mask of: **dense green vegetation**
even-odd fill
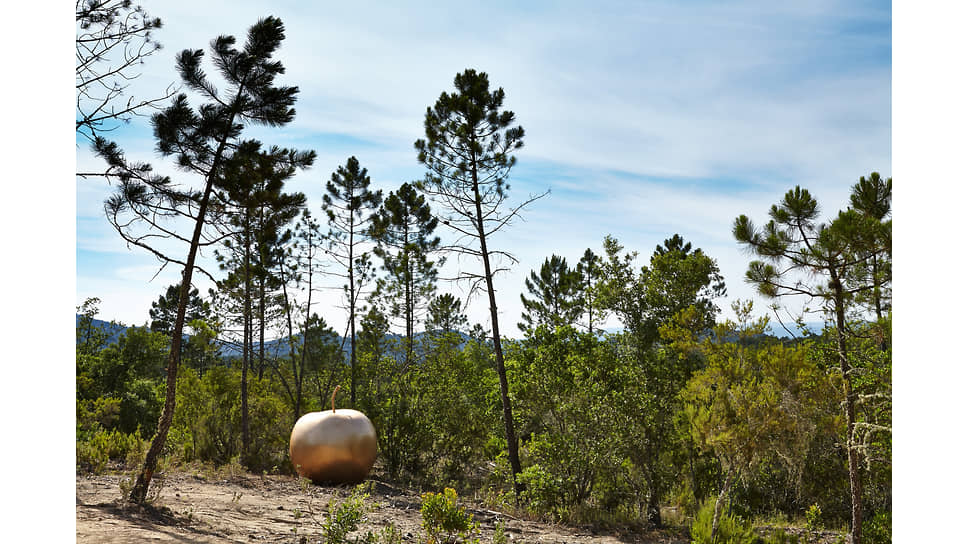
[[[241,119],[277,127],[291,120],[296,88],[271,86],[282,65],[268,59],[283,37],[281,21],[269,18],[254,26],[243,51],[234,50],[234,39],[220,38],[212,46],[235,102],[215,100],[195,114],[182,94],[152,120],[161,151],[201,177],[201,190],[178,189],[143,165],[127,164],[117,145],[97,138],[97,148],[123,181],[106,210],[121,234],[152,252],[142,231],[127,233],[132,223],[165,209],[195,222],[192,236],[160,231],[187,243],[189,258],[164,257],[184,266],[185,285],[171,285],[147,311],[152,326],[131,328],[114,344],[93,323],[99,301],[90,298],[78,311],[76,371],[78,469],[94,471],[144,464],[141,501],[153,471],[152,451],[166,463],[241,464],[252,472],[294,473],[287,457],[289,432],[299,415],[325,408],[336,385],[351,393],[343,402],[366,413],[377,428],[381,476],[447,494],[427,496],[425,521],[456,500],[453,489],[481,494],[493,504],[556,520],[663,525],[662,505],[694,518],[693,537],[699,542],[747,541],[755,518],[807,519],[811,528],[851,529],[856,542],[889,539],[891,503],[891,181],[873,173],[855,185],[850,208],[824,223],[809,192],[797,186],[769,211],[771,220],[760,230],[745,216],[738,217],[732,234],[754,254],[747,277],[767,297],[808,294],[831,325],[820,335],[785,341],[765,334],[766,317],[753,315],[751,301],[733,302],[734,316],[718,316],[727,290],[715,259],[674,232],[645,261],[608,234],[598,254],[589,247],[574,268],[553,252],[522,286],[521,340],[500,335],[491,259],[502,254],[487,237],[524,208],[505,205],[514,152],[523,144],[524,131],[502,107],[504,90],[489,91],[488,75],[469,70],[455,77],[456,90],[427,110],[426,139],[416,142],[418,160],[429,168],[426,180],[383,194],[368,190],[369,178],[354,156],[331,175],[322,204],[330,229],[324,234],[301,194],[283,193],[285,179],[313,162],[314,152],[295,152],[241,139]],[[470,327],[459,300],[436,275],[445,250],[476,258],[481,267],[460,272],[489,297],[491,323]],[[327,323],[313,311],[312,296],[328,263],[344,283],[346,323]],[[217,245],[223,276],[206,298],[189,289],[199,246]],[[213,99],[217,94],[198,66],[201,52],[184,52],[178,67],[189,88]],[[621,322],[621,332],[607,333],[599,328],[607,317]],[[458,239],[441,243],[437,217]],[[449,533],[469,534],[473,528],[436,522]],[[235,346],[238,358],[221,355],[225,345]]]

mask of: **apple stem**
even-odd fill
[[[337,412],[336,411],[335,406],[335,398],[336,394],[340,388],[342,386],[338,385],[337,385],[332,394],[331,399],[331,404],[333,413]]]

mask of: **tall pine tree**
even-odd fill
[[[594,324],[600,320],[603,310],[597,305],[595,297],[595,288],[600,276],[600,259],[590,248],[586,248],[585,252],[576,267],[576,271],[579,277],[579,295],[582,314],[587,316],[587,332],[592,335],[595,331]]]
[[[418,161],[427,167],[428,173],[418,186],[440,204],[444,215],[443,223],[456,235],[457,241],[445,249],[480,260],[482,272],[462,270],[459,279],[470,281],[472,293],[484,286],[489,302],[492,335],[500,387],[509,460],[516,494],[524,488],[516,479],[521,469],[501,340],[494,280],[495,275],[504,269],[498,262],[501,257],[516,263],[514,256],[487,244],[494,234],[514,219],[522,208],[540,196],[531,196],[520,205],[506,207],[509,187],[507,179],[516,160],[512,153],[523,146],[524,128],[513,125],[515,117],[512,111],[502,109],[505,95],[501,87],[491,92],[487,74],[469,69],[456,75],[454,82],[457,92],[441,94],[433,106],[427,108],[424,125],[426,138],[415,141]]]
[[[892,178],[883,179],[878,172],[872,172],[869,177],[861,177],[853,187],[850,199],[851,207],[873,222],[869,231],[871,238],[868,242],[869,247],[875,248],[867,260],[859,266],[855,272],[861,280],[873,286],[870,292],[860,294],[858,298],[872,308],[878,320],[882,319],[891,307],[892,255],[891,233]]]
[[[857,294],[872,291],[876,283],[876,278],[859,278],[851,273],[861,264],[867,262],[871,255],[885,249],[882,244],[890,242],[871,233],[882,228],[879,222],[854,209],[840,212],[831,222],[821,222],[819,204],[808,191],[797,186],[785,194],[781,202],[772,206],[769,212],[770,219],[763,228],[757,228],[747,216],[741,215],[734,221],[733,234],[737,241],[759,259],[750,261],[745,279],[757,287],[760,294],[773,299],[800,295],[810,301],[818,301],[834,326],[836,357],[841,379],[851,504],[851,537],[853,542],[861,542],[863,514],[863,479],[861,475],[861,445],[857,440],[857,392],[854,385],[854,376],[857,372],[847,350],[848,314]]]
[[[167,374],[165,402],[156,433],[147,451],[144,464],[128,498],[134,502],[143,503],[171,424],[175,407],[175,390],[186,310],[193,273],[201,269],[196,263],[199,247],[217,243],[216,239],[202,236],[217,217],[218,207],[210,208],[212,194],[219,184],[232,181],[221,176],[225,160],[242,141],[242,131],[247,124],[283,126],[295,117],[294,103],[299,88],[275,85],[275,77],[284,72],[283,64],[271,59],[285,37],[282,21],[270,16],[250,27],[244,48],[236,49],[234,36],[220,36],[211,42],[212,60],[228,85],[221,91],[209,80],[202,68],[203,50],[186,50],[177,56],[177,68],[185,85],[208,100],[195,111],[184,94],[178,94],[170,106],[152,117],[157,149],[163,156],[174,156],[180,168],[201,178],[200,187],[183,187],[153,173],[149,164],[127,162],[119,146],[100,137],[95,137],[94,150],[108,162],[110,175],[116,176],[119,182],[117,192],[104,204],[108,219],[126,242],[149,251],[164,263],[182,266],[181,290],[178,309],[173,327]],[[157,236],[178,240],[188,245],[186,258],[175,257],[154,241]],[[296,166],[305,167],[312,163],[315,153],[291,153],[285,155],[285,160]],[[189,221],[193,226],[191,234],[187,236],[177,230],[178,219]]]
[[[370,226],[372,215],[382,201],[382,192],[369,190],[370,178],[355,156],[350,156],[345,166],[341,166],[332,175],[323,198],[323,208],[329,219],[329,254],[337,264],[338,271],[333,273],[346,282],[343,287],[348,318],[347,326],[350,343],[350,405],[355,407],[357,372],[356,335],[356,324],[360,298],[367,282],[373,278],[374,273],[368,250],[370,239]]]
[[[224,253],[218,254],[222,268],[229,271],[229,277],[218,283],[228,303],[238,308],[237,320],[242,330],[242,358],[241,413],[243,462],[248,463],[247,457],[250,443],[248,399],[248,372],[255,367],[254,356],[255,334],[258,330],[258,378],[262,378],[265,362],[265,342],[267,290],[276,288],[281,282],[273,265],[283,257],[282,245],[288,240],[288,234],[280,232],[298,213],[305,205],[305,196],[301,193],[289,194],[282,192],[285,181],[295,174],[296,168],[291,162],[284,160],[286,151],[273,148],[264,153],[256,142],[244,142],[226,163],[223,173],[226,189],[217,193],[219,200],[229,216],[233,231],[224,241]]]
[[[412,360],[415,325],[426,310],[429,299],[434,293],[438,267],[441,263],[430,259],[432,253],[439,248],[440,238],[432,235],[438,223],[423,195],[418,194],[411,184],[403,183],[397,192],[390,192],[372,221],[371,234],[377,245],[373,252],[383,260],[383,267],[388,276],[377,281],[377,291],[382,299],[386,300],[390,316],[402,316],[407,346],[407,363]]]

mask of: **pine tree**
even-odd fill
[[[521,293],[520,298],[525,310],[521,315],[522,321],[518,323],[518,328],[522,331],[532,330],[541,325],[546,325],[553,329],[559,326],[571,325],[580,318],[582,310],[579,294],[581,276],[579,272],[570,268],[565,258],[553,254],[550,258],[546,258],[538,273],[532,270],[529,277],[525,279],[525,286],[532,299]]]
[[[167,287],[164,295],[159,296],[158,300],[152,303],[149,314],[151,320],[149,328],[154,332],[160,332],[166,335],[171,335],[178,307],[180,288],[180,284],[174,284]],[[210,303],[201,298],[198,289],[193,287],[190,291],[188,305],[186,312],[186,321],[191,321],[197,319],[207,319],[210,312]]]
[[[460,301],[450,293],[444,293],[433,298],[430,303],[428,309],[428,313],[425,325],[425,330],[433,332],[439,332],[445,334],[452,332],[466,332],[468,323],[467,317],[462,311],[462,307]]]
[[[396,193],[390,192],[372,220],[370,235],[376,242],[374,253],[383,260],[383,267],[388,276],[377,281],[377,291],[380,297],[388,301],[389,316],[403,316],[407,351],[407,364],[412,360],[415,325],[426,310],[427,302],[434,292],[438,266],[442,263],[430,260],[430,255],[439,248],[441,238],[432,236],[438,223],[425,200],[409,183],[403,183]]]
[[[131,96],[124,98],[131,81],[139,76],[135,69],[147,58],[162,48],[161,44],[153,39],[152,32],[162,27],[162,19],[150,16],[140,5],[133,4],[130,0],[76,0],[76,22],[78,31],[76,37],[76,132],[93,141],[97,136],[113,130],[136,115],[143,115],[143,110],[156,108],[176,94],[175,86],[169,86],[164,95],[158,98],[142,99]],[[91,174],[77,174],[83,177]]]
[[[575,270],[579,278],[579,303],[583,315],[587,315],[588,333],[595,334],[594,323],[600,320],[602,311],[597,305],[595,297],[595,287],[600,277],[600,259],[589,247],[585,251]]]
[[[213,61],[228,85],[221,93],[202,71],[203,50],[184,50],[177,58],[177,68],[186,86],[209,100],[194,111],[185,94],[179,94],[167,108],[151,117],[158,149],[163,156],[174,156],[179,167],[202,178],[202,188],[180,187],[167,178],[153,174],[150,164],[128,163],[118,145],[98,136],[94,142],[95,151],[108,162],[108,174],[118,178],[118,191],[104,204],[108,219],[126,242],[148,251],[164,263],[183,266],[178,310],[172,330],[172,343],[168,364],[165,402],[156,433],[146,454],[144,465],[129,495],[129,501],[143,503],[174,415],[175,389],[188,296],[193,273],[198,270],[212,277],[195,263],[199,248],[217,243],[217,236],[204,235],[219,219],[220,205],[211,206],[213,192],[232,180],[221,176],[225,160],[241,143],[242,132],[247,123],[274,127],[288,124],[295,116],[294,103],[299,88],[274,85],[275,77],[284,71],[282,64],[271,58],[285,37],[283,23],[272,16],[259,21],[249,29],[247,41],[241,50],[235,48],[235,37],[222,35],[211,43]],[[183,260],[173,256],[154,240],[158,235],[188,244],[187,255]],[[307,167],[315,159],[315,153],[287,152],[281,156],[292,166]],[[190,236],[180,235],[175,226],[178,218],[189,221],[194,225]]]
[[[763,259],[750,261],[746,275],[747,281],[756,286],[760,294],[773,299],[790,296],[803,296],[822,303],[824,312],[833,319],[836,339],[836,352],[841,376],[851,501],[851,536],[853,542],[862,542],[862,484],[856,426],[857,421],[856,406],[858,400],[851,376],[855,373],[847,352],[847,316],[852,300],[857,294],[873,290],[873,282],[858,282],[852,271],[883,248],[869,243],[880,239],[870,232],[881,227],[874,221],[855,209],[840,212],[836,218],[828,223],[821,222],[818,203],[807,190],[796,187],[786,193],[781,202],[772,206],[769,212],[770,220],[762,229],[757,228],[747,216],[741,215],[734,221],[733,236],[753,254]]]
[[[286,233],[280,234],[281,229],[292,220],[305,205],[305,196],[301,193],[289,194],[282,192],[285,181],[295,174],[296,168],[282,156],[285,152],[275,147],[264,153],[256,142],[244,142],[232,157],[227,159],[223,173],[225,190],[218,192],[217,196],[234,230],[224,241],[224,253],[217,254],[222,268],[230,272],[228,277],[218,284],[239,310],[238,319],[242,329],[241,419],[243,460],[246,464],[250,443],[248,397],[248,373],[255,365],[253,359],[256,327],[259,334],[258,378],[262,379],[265,363],[265,342],[267,290],[277,288],[280,281],[276,274],[275,263],[283,257],[281,246],[288,241]]]
[[[470,69],[456,75],[454,82],[457,92],[441,94],[434,106],[427,108],[424,125],[426,138],[415,141],[418,161],[430,170],[417,186],[442,206],[445,217],[442,222],[459,238],[456,243],[447,247],[449,251],[480,260],[483,270],[479,273],[462,270],[458,279],[470,281],[472,294],[484,285],[489,301],[495,358],[499,379],[508,452],[516,493],[520,493],[522,486],[516,479],[521,469],[501,341],[493,277],[503,269],[496,260],[503,258],[516,262],[512,254],[488,246],[488,239],[515,218],[523,207],[541,197],[533,196],[517,206],[505,209],[509,186],[507,178],[516,161],[512,153],[523,146],[524,128],[511,126],[515,119],[514,113],[503,109],[504,89],[490,90],[487,74]]]
[[[355,407],[357,370],[356,345],[356,324],[359,300],[367,282],[372,279],[374,274],[369,252],[365,251],[366,245],[370,238],[370,226],[372,213],[382,202],[382,192],[369,190],[370,178],[355,156],[350,156],[345,166],[340,166],[326,185],[326,193],[323,197],[323,208],[329,218],[329,254],[336,261],[339,272],[334,274],[346,281],[343,287],[348,318],[347,326],[350,342],[350,404]]]
[[[870,292],[860,294],[859,298],[873,307],[877,319],[881,320],[886,312],[890,310],[892,270],[892,255],[891,232],[892,178],[882,179],[878,172],[872,172],[869,178],[862,176],[854,186],[850,197],[851,207],[874,222],[870,231],[872,238],[868,241],[868,245],[877,249],[871,253],[869,258],[854,271],[860,276],[859,280],[874,285]]]
[[[715,318],[719,310],[713,300],[726,296],[726,287],[715,260],[705,255],[700,248],[695,249],[678,234],[674,234],[671,238],[665,240],[662,245],[657,245],[650,262],[646,284],[646,303],[649,308],[648,333],[652,338],[658,338],[658,327],[671,321],[676,314],[691,306],[698,311],[697,327],[710,328],[715,324]]]

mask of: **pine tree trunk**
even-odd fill
[[[351,375],[351,393],[350,404],[352,408],[356,408],[356,390],[357,374],[356,345],[355,322],[355,304],[351,306],[350,323],[350,341],[351,351],[350,355]]]
[[[252,323],[251,309],[250,276],[249,272],[250,258],[248,231],[245,238],[244,268],[243,325],[243,356],[241,382],[241,421],[242,443],[242,458],[247,459],[250,438],[249,431],[248,395],[247,382],[249,365],[251,364]]]
[[[350,211],[349,245],[349,257],[348,274],[349,278],[350,332],[350,345],[351,349],[350,358],[350,388],[351,392],[350,399],[350,404],[351,408],[355,408],[356,396],[356,384],[357,374],[356,355],[355,312],[356,304],[355,279],[353,267],[354,247],[354,227],[355,229],[353,210]]]
[[[875,306],[875,315],[879,323],[882,318],[882,310],[880,288],[881,283],[879,277],[877,255],[875,252],[872,261],[872,273],[873,295]]]
[[[265,330],[266,326],[265,319],[266,304],[265,279],[261,278],[259,285],[260,296],[259,309],[259,339],[260,337],[259,354],[258,379],[262,381],[265,364]],[[264,274],[266,272],[260,271]],[[262,268],[260,264],[260,269]]]
[[[481,251],[484,267],[484,273],[489,301],[495,359],[500,385],[503,414],[509,461],[511,466],[514,489],[517,498],[524,489],[524,484],[519,482],[517,478],[522,471],[519,456],[518,441],[514,428],[512,409],[509,396],[509,389],[500,336],[497,306],[492,274],[487,247],[481,207],[481,200],[477,180],[477,169],[473,166],[472,174],[476,211],[478,234],[481,246]]]
[[[287,280],[284,275],[284,266],[280,261],[280,278],[284,279],[281,281],[287,322],[288,342],[289,355],[293,373],[293,389],[295,389],[295,395],[290,394],[290,397],[293,402],[293,425],[298,421],[299,413],[299,407],[301,404],[301,375],[302,373],[300,368],[301,364],[297,365],[294,342],[292,311],[292,306],[288,297]],[[285,386],[286,382],[280,377],[280,380]]]
[[[179,303],[173,328],[166,378],[166,396],[156,432],[148,449],[142,468],[128,497],[129,502],[141,504],[145,502],[150,483],[157,466],[157,462],[165,443],[173,419],[176,397],[177,374],[180,358],[183,332],[191,282],[203,226],[213,185],[209,178],[199,207],[196,222],[185,266],[183,270],[179,298]]]
[[[855,446],[854,429],[856,417],[855,412],[855,394],[852,388],[846,345],[845,306],[843,288],[836,270],[831,268],[831,282],[834,291],[837,326],[837,350],[843,384],[844,403],[847,431],[847,441],[848,469],[851,497],[851,544],[860,544],[862,540],[862,482],[860,476],[859,455]]]
[[[405,255],[406,276],[405,277],[405,301],[406,309],[405,314],[406,324],[407,350],[406,363],[405,368],[409,368],[411,362],[413,357],[413,332],[414,310],[413,290],[412,281],[413,275],[410,267],[409,256]]]

